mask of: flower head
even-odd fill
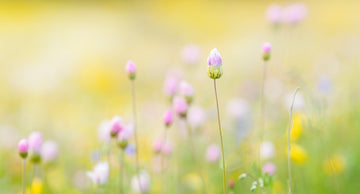
[[[118,146],[123,149],[125,149],[127,146],[131,137],[132,137],[133,133],[133,127],[130,123],[129,125],[125,127],[122,131],[118,133]]]
[[[176,96],[175,98],[174,96],[173,103],[173,107],[176,113],[181,117],[186,117],[188,106],[187,101],[182,97]]]
[[[213,79],[217,79],[221,77],[223,73],[222,68],[222,58],[220,54],[216,48],[212,49],[214,50],[211,50],[210,54],[207,60],[208,66],[208,73],[209,77]]]
[[[171,109],[167,109],[169,110],[166,110],[163,116],[163,120],[165,124],[165,126],[169,127],[171,125],[173,121],[173,114]]]
[[[270,55],[272,47],[270,43],[269,42],[265,42],[262,46],[263,58],[264,61],[268,61],[270,59]]]
[[[43,145],[41,151],[41,156],[44,162],[50,162],[54,160],[58,155],[58,148],[57,144],[53,141],[45,141]]]
[[[270,142],[263,142],[260,147],[260,155],[262,159],[268,159],[274,157],[275,151],[274,145]]]
[[[275,174],[276,170],[276,166],[272,163],[270,162],[267,163],[266,162],[262,168],[263,173],[266,174],[271,175]]]
[[[163,90],[166,96],[170,97],[171,100],[175,94],[176,94],[180,80],[181,80],[182,75],[181,71],[177,70],[172,70],[167,73],[164,83]]]
[[[135,63],[131,60],[129,60],[126,65],[126,68],[125,69],[128,74],[128,75],[130,79],[130,80],[134,80],[136,76],[136,71],[137,69]]]
[[[292,24],[296,24],[300,22],[306,18],[308,11],[306,5],[302,3],[295,3],[285,8],[285,9],[283,12],[283,19],[285,23]]]
[[[148,173],[144,171],[143,171],[138,175],[136,175],[132,178],[131,183],[132,189],[136,192],[141,193],[148,192],[150,188],[150,177]],[[142,188],[139,188],[139,184],[140,186]],[[139,178],[140,180],[140,185],[139,182]]]
[[[43,138],[41,133],[37,131],[36,132],[32,132],[29,137],[29,142],[30,150],[34,153],[40,153],[42,144],[43,142]]]
[[[161,140],[158,139],[154,141],[152,146],[155,153],[157,153],[157,154],[161,152],[162,149],[164,144],[162,140]]]
[[[275,25],[277,25],[281,23],[282,21],[283,8],[280,6],[276,4],[271,4],[266,11],[265,15],[267,20]]]
[[[107,162],[100,162],[94,166],[93,171],[89,171],[86,173],[87,175],[91,180],[94,184],[98,185],[102,185],[106,183],[108,179],[109,173],[109,166]]]
[[[187,120],[191,127],[194,128],[198,128],[202,126],[205,122],[206,118],[206,113],[202,107],[198,106],[193,106],[189,108],[188,113]]]
[[[210,145],[209,145],[206,151],[206,158],[209,162],[213,163],[218,161],[220,157],[220,149],[218,145],[214,144]]]
[[[184,97],[187,101],[190,104],[193,100],[194,93],[194,89],[193,89],[192,85],[185,81],[182,81],[179,86],[179,91],[180,95]]]
[[[193,44],[189,44],[184,47],[181,54],[182,56],[183,61],[187,64],[192,65],[197,64],[199,61],[201,54],[200,48],[197,45]]]
[[[163,146],[162,150],[164,155],[170,155],[172,153],[173,149],[172,144],[169,142],[165,142],[163,145]]]
[[[25,159],[27,157],[29,148],[29,143],[27,139],[21,139],[18,144],[18,151],[21,157]]]
[[[124,124],[123,126],[122,119],[120,117],[116,116],[115,115],[111,121],[111,125],[110,123],[111,128],[110,133],[112,137],[116,137],[118,133],[122,131],[124,128]]]

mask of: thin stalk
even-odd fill
[[[223,190],[224,194],[226,194],[226,177],[225,160],[224,151],[223,142],[221,126],[220,116],[219,109],[217,93],[216,84],[216,79],[214,79],[214,88],[216,101],[217,111],[218,120],[219,130],[220,137],[221,143],[222,154],[223,170]]]
[[[120,159],[119,157],[120,165],[120,182],[119,180],[120,188],[120,193],[124,193],[123,184],[124,186],[123,182],[124,178],[124,153],[125,149],[124,151],[123,149],[119,151],[121,152],[120,155]]]
[[[196,157],[197,156],[196,151],[196,149],[193,137],[191,128],[189,124],[186,119],[185,117],[185,120],[189,136],[190,143],[191,147],[191,150],[193,161],[194,162],[199,174],[200,178],[202,179],[203,191],[205,193],[207,193],[205,184],[205,180],[202,174],[201,169],[201,168]]]
[[[141,186],[139,170],[139,158],[138,160],[139,147],[137,135],[137,121],[136,106],[136,102],[135,85],[134,80],[131,80],[131,91],[132,95],[133,115],[134,134],[136,147],[135,153],[136,169],[136,173],[137,175],[140,192],[141,193],[143,193]]]
[[[265,86],[266,74],[266,70],[267,64],[266,66],[266,62],[264,59],[263,68],[263,75],[261,91],[261,126],[262,124],[261,129],[259,136],[260,134],[260,144],[263,140],[265,129],[265,120],[266,122],[265,115]],[[261,160],[260,149],[256,149],[258,150],[259,166],[261,166]]]
[[[27,160],[23,159],[23,173],[22,184],[23,194],[25,194],[26,186],[26,161]]]
[[[291,148],[290,141],[290,134],[292,127],[293,123],[292,122],[292,117],[293,107],[295,99],[297,93],[300,88],[301,87],[297,87],[294,92],[293,95],[292,103],[289,110],[289,118],[288,135],[288,168],[289,184],[289,190],[290,194],[292,194],[292,187],[291,170],[290,153]]]
[[[164,187],[166,187],[165,180],[165,174],[164,159],[164,146],[166,142],[167,138],[167,128],[165,128],[164,137],[162,146],[161,151],[161,172],[163,181],[162,181],[164,185],[163,185],[162,189],[163,187],[163,193],[167,193],[165,192],[164,191]]]

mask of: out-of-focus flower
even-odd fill
[[[233,188],[235,183],[233,179],[229,179],[228,182],[228,186],[231,190]]]
[[[201,55],[201,53],[200,49],[197,45],[193,44],[189,44],[184,47],[181,53],[182,57],[182,59],[186,64],[193,65],[198,63],[200,59]]]
[[[42,179],[40,179],[36,177],[35,177],[32,182],[31,187],[31,194],[41,194],[43,189],[43,184],[41,180]]]
[[[173,103],[173,108],[176,113],[181,117],[186,117],[187,113],[188,105],[186,101],[183,97],[177,96],[175,98],[174,96]]]
[[[126,154],[132,156],[130,155],[134,155],[136,150],[136,147],[134,145],[130,144],[128,144],[125,149]]]
[[[268,159],[274,157],[275,153],[275,149],[273,143],[271,142],[265,141],[267,142],[262,142],[260,146],[260,155],[262,159]]]
[[[169,109],[165,111],[163,116],[163,120],[165,124],[165,125],[167,128],[172,124],[173,120],[173,113],[171,109]]]
[[[40,153],[42,144],[43,142],[43,138],[41,133],[37,131],[36,132],[32,132],[29,137],[29,142],[30,150],[35,153]]]
[[[167,141],[167,142],[164,143],[162,150],[164,155],[170,155],[172,153],[173,149],[172,144],[171,143]]]
[[[124,127],[124,129],[120,132],[118,134],[118,146],[123,149],[125,149],[127,146],[129,141],[133,134],[133,125],[129,124],[128,126]]]
[[[163,145],[163,141],[158,139],[154,141],[152,147],[153,147],[153,151],[157,154],[161,152]]]
[[[247,118],[248,115],[250,111],[249,103],[245,100],[240,98],[235,98],[231,100],[230,100],[227,105],[227,111],[229,115],[233,118],[237,119],[242,118]]]
[[[145,171],[141,171],[139,175],[135,175],[132,179],[131,181],[131,185],[133,190],[134,191],[138,193],[148,192],[150,188],[150,178],[149,174]],[[141,188],[141,190],[140,191],[139,184]],[[140,185],[139,182],[139,178],[140,180]]]
[[[263,173],[266,174],[271,175],[275,174],[276,170],[276,166],[271,162],[268,162],[264,164],[262,168]]]
[[[57,144],[53,141],[45,141],[43,145],[41,151],[41,156],[44,162],[50,162],[57,158],[58,154],[58,148]]]
[[[244,179],[248,176],[247,175],[246,173],[242,173],[238,178],[240,180]]]
[[[335,175],[337,175],[343,172],[346,166],[346,162],[345,158],[341,155],[339,154],[335,154],[329,159],[324,161],[323,164],[323,168],[325,173],[330,176]]]
[[[27,157],[29,148],[29,143],[27,139],[21,139],[18,144],[18,151],[21,157],[25,159]]]
[[[203,108],[199,106],[193,106],[189,108],[187,115],[187,120],[191,127],[194,128],[198,128],[202,126],[205,122],[206,118],[206,114]]]
[[[181,73],[178,73],[180,72],[176,70],[172,70],[167,73],[164,83],[163,90],[165,94],[166,95],[172,99],[175,94],[176,94],[181,77]]]
[[[98,135],[99,139],[103,142],[110,142],[111,138],[111,122],[107,120],[105,120],[101,122],[98,128]]]
[[[302,164],[305,162],[306,162],[307,158],[307,153],[305,149],[300,146],[296,144],[291,144],[290,156],[291,160],[295,162],[295,163]]]
[[[208,68],[208,76],[213,79],[217,79],[221,77],[223,73],[222,66],[222,58],[220,54],[216,48],[212,49],[214,50],[211,50],[210,54],[207,60]]]
[[[201,191],[202,187],[202,180],[199,176],[198,174],[194,173],[190,173],[186,175],[185,176],[183,182],[187,189],[191,192],[197,192]]]
[[[319,92],[323,95],[327,95],[331,93],[332,89],[332,82],[330,78],[326,76],[322,76],[318,78],[317,83],[317,88]]]
[[[305,19],[308,13],[308,11],[306,5],[302,3],[295,3],[285,8],[283,12],[283,20],[285,23],[292,24],[296,24],[300,22]]]
[[[112,120],[111,121],[111,125],[110,123],[111,128],[110,129],[110,133],[112,137],[116,137],[118,133],[122,131],[124,128],[124,124],[123,126],[122,119],[118,116],[114,116]]]
[[[265,15],[267,20],[273,24],[276,25],[280,24],[282,22],[283,8],[280,6],[276,4],[271,4],[266,11]]]
[[[271,55],[270,56],[271,52],[272,46],[269,42],[265,42],[262,46],[263,59],[264,61],[268,61],[269,60]]]
[[[109,173],[109,166],[107,162],[99,162],[94,166],[93,171],[89,171],[86,173],[87,175],[91,180],[94,184],[98,185],[102,185],[106,183],[108,179]]]
[[[136,67],[135,63],[131,60],[129,60],[126,65],[126,69],[125,67],[126,72],[128,75],[130,80],[134,80],[136,76]]]
[[[292,141],[293,142],[298,140],[302,134],[303,132],[303,122],[305,121],[305,117],[304,115],[300,113],[296,113],[292,118],[292,127],[290,133],[290,141]],[[286,134],[286,138],[287,138],[288,132],[287,130]]]
[[[192,86],[192,85],[185,81],[181,81],[179,87],[179,94],[184,97],[189,104],[193,101],[194,91],[194,90]]]
[[[210,163],[214,163],[218,161],[220,157],[220,153],[221,151],[219,146],[215,144],[210,144],[212,145],[209,145],[206,151],[206,157],[207,161],[212,162]]]

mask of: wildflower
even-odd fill
[[[171,109],[167,109],[169,110],[166,110],[163,116],[163,119],[164,123],[167,128],[172,124],[173,120],[173,114]]]
[[[262,168],[263,173],[266,174],[271,175],[275,174],[276,170],[276,166],[271,162],[268,162],[264,164]]]
[[[163,141],[161,140],[155,140],[152,147],[153,147],[153,151],[157,154],[161,152],[163,145]]]
[[[186,117],[187,113],[188,105],[185,99],[181,97],[177,96],[175,98],[174,96],[173,103],[173,107],[176,113],[181,117]]]
[[[269,60],[271,55],[270,56],[272,47],[271,44],[269,42],[265,42],[262,46],[263,58],[264,61],[268,61]]]
[[[290,140],[293,142],[297,141],[299,139],[303,132],[303,127],[304,115],[300,113],[295,113],[292,119],[292,128],[290,132]],[[289,132],[286,132],[286,136],[287,138],[287,133]]]
[[[265,15],[267,20],[273,24],[275,25],[279,25],[282,21],[283,8],[280,6],[276,4],[271,4],[266,11]]]
[[[124,128],[121,132],[118,133],[118,146],[123,149],[125,149],[128,145],[128,143],[133,134],[133,126],[131,125],[129,125],[125,127]]]
[[[24,159],[27,157],[29,148],[29,143],[27,139],[21,139],[18,144],[18,151],[21,157]]]
[[[238,178],[240,180],[244,179],[248,176],[247,175],[246,173],[242,173]]]
[[[209,77],[213,79],[217,79],[221,77],[223,73],[222,68],[222,58],[220,54],[216,48],[212,49],[214,50],[211,50],[210,54],[207,60],[208,66],[208,73]]]
[[[171,154],[173,150],[172,144],[169,142],[165,142],[163,145],[162,152],[165,154],[163,155],[167,155],[167,156]]]
[[[209,145],[206,151],[206,158],[209,162],[213,163],[218,161],[220,157],[220,150],[219,146],[215,144],[210,144],[212,145]]]
[[[109,166],[107,162],[100,162],[94,166],[93,171],[89,171],[86,173],[87,175],[91,180],[94,184],[98,185],[102,185],[106,183],[108,179],[109,173]]]
[[[330,159],[326,160],[323,162],[323,166],[324,172],[328,175],[337,175],[343,172],[346,166],[346,162],[344,157],[343,156],[339,154],[334,154]]]
[[[116,137],[118,133],[122,131],[124,127],[123,122],[122,124],[122,119],[120,117],[116,116],[115,115],[111,121],[111,125],[110,123],[111,128],[110,133],[112,137]]]
[[[184,181],[184,185],[192,192],[199,192],[201,189],[203,185],[202,179],[201,178],[198,174],[194,173],[190,173],[186,175],[185,174]]]
[[[194,89],[193,89],[192,85],[185,81],[181,81],[183,82],[180,82],[179,89],[179,94],[185,98],[187,102],[188,103],[190,104],[193,100],[194,93]]]
[[[291,148],[290,152],[291,160],[299,164],[303,164],[307,159],[307,153],[305,149],[304,149],[300,146],[296,144],[291,144]]]
[[[231,190],[233,188],[235,183],[233,179],[229,179],[228,182],[228,186]]]
[[[283,19],[285,23],[292,24],[297,24],[306,18],[308,11],[306,5],[302,3],[295,3],[285,8],[285,9],[283,12]]]
[[[186,64],[193,65],[198,63],[201,56],[201,52],[199,47],[197,45],[193,44],[189,44],[184,47],[181,53],[182,59]]]
[[[176,70],[171,70],[173,71],[168,72],[165,79],[164,83],[163,90],[166,96],[167,95],[172,101],[172,99],[176,93],[178,88],[179,83],[181,78],[181,74],[180,72]]]
[[[197,128],[202,127],[200,126],[204,125],[206,118],[206,114],[203,108],[199,106],[193,106],[189,108],[187,115],[187,120],[191,127],[196,129]]]
[[[50,162],[54,160],[58,155],[58,148],[57,144],[53,141],[45,141],[43,145],[41,151],[41,156],[44,162]]]
[[[129,60],[126,65],[126,68],[125,69],[128,74],[130,80],[134,80],[136,76],[136,68],[135,63],[131,60]]]
[[[43,184],[41,180],[42,179],[36,178],[34,178],[33,182],[32,180],[31,190],[31,194],[41,194],[43,189]]]
[[[270,142],[263,142],[262,144],[261,142],[260,149],[260,155],[262,159],[268,159],[274,157],[275,151],[274,145]]]
[[[131,184],[132,188],[135,192],[141,193],[145,193],[149,191],[150,187],[150,177],[148,173],[144,171],[143,171],[138,175],[134,176],[131,180]],[[140,185],[139,182],[139,178],[140,180]]]
[[[32,152],[39,153],[41,150],[41,148],[43,140],[42,135],[41,133],[36,131],[37,132],[32,132],[29,137],[29,143],[30,149]]]

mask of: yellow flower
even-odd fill
[[[329,159],[324,161],[323,164],[323,168],[325,173],[330,176],[339,174],[343,172],[346,166],[346,162],[344,157],[342,155],[336,154]]]
[[[187,187],[188,187],[190,191],[194,192],[198,192],[201,191],[202,185],[202,181],[200,177],[199,178],[198,174],[194,173],[190,173],[185,176],[183,181]]]
[[[293,115],[292,122],[292,128],[290,132],[290,141],[292,142],[297,141],[302,134],[303,130],[303,124],[305,120],[305,116],[303,114],[297,113]],[[286,131],[286,139],[288,135],[288,131]]]
[[[295,163],[302,164],[307,160],[307,153],[305,149],[300,146],[296,144],[291,144],[290,156],[291,160],[295,162]]]
[[[34,194],[41,194],[42,192],[42,187],[43,187],[41,179],[38,178],[34,178],[33,182],[32,180],[31,193]]]

